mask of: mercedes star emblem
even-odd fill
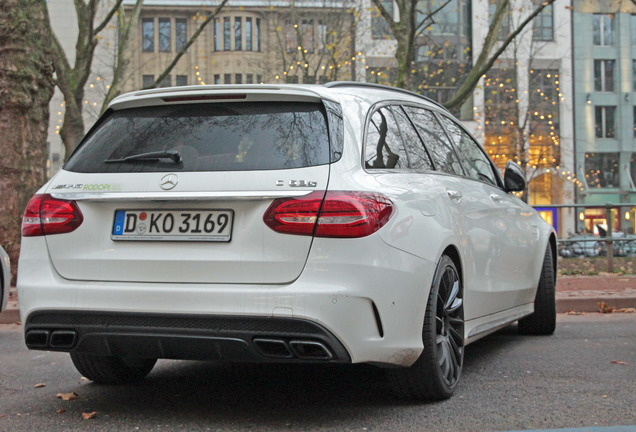
[[[174,188],[178,183],[179,180],[177,175],[173,173],[164,176],[161,180],[160,185],[162,189],[166,190],[170,190]]]

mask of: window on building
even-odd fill
[[[171,52],[171,18],[159,18],[159,31],[158,46],[160,52]]]
[[[245,27],[245,47],[246,51],[252,51],[252,18],[248,17],[246,18]]]
[[[374,39],[386,39],[392,37],[392,33],[389,25],[376,7],[372,12],[372,25],[371,23],[372,37]],[[391,16],[393,16],[393,0],[382,0],[382,4],[389,14]]]
[[[246,74],[246,84],[253,84],[253,74]]]
[[[220,21],[217,17],[217,19],[215,19],[214,28],[214,43],[215,51],[221,51],[221,39],[222,41],[221,28]]]
[[[175,48],[177,52],[184,48],[187,42],[187,20],[178,18],[175,22]]]
[[[511,23],[510,10],[508,6],[506,6],[506,10],[504,11],[504,15],[499,32],[498,36],[498,40],[505,40],[510,33],[511,29]],[[498,0],[489,0],[489,24],[491,23],[496,11]]]
[[[302,36],[301,45],[303,49],[310,53],[314,53],[314,22],[311,18],[310,20],[304,18],[301,22],[301,34]]]
[[[612,92],[614,91],[614,60],[594,60],[594,77],[595,91]]]
[[[325,22],[321,20],[317,23],[315,38],[315,48],[317,52],[322,53],[327,52],[327,26]]]
[[[293,23],[291,20],[285,20],[285,30],[286,51],[289,53],[293,52],[297,50],[299,44],[298,39],[297,29],[298,25]]]
[[[176,86],[184,86],[188,85],[187,75],[176,75],[176,83],[175,81]]]
[[[260,25],[261,21],[258,17],[255,21],[254,36],[253,40],[254,46],[254,50],[256,51],[260,51]]]
[[[630,172],[631,176],[632,184],[636,184],[636,153],[632,153],[630,159]]]
[[[147,88],[151,86],[154,83],[155,79],[154,75],[142,75],[142,88]]]
[[[223,24],[223,50],[226,51],[230,51],[231,49],[231,24],[230,17],[224,17]]]
[[[224,74],[224,84],[230,84],[233,82],[231,81],[232,77],[231,74]]]
[[[470,25],[469,0],[453,0],[441,2],[444,6],[441,10],[439,0],[423,0],[418,3],[418,9],[416,12],[416,23],[424,22],[430,14],[434,14],[435,20],[424,32],[434,36],[455,36],[468,37],[470,34]]]
[[[528,154],[529,158],[529,164],[544,167],[559,165],[561,153],[559,143],[560,129],[559,118],[560,98],[560,83],[558,70],[552,69],[533,69],[530,75],[530,88],[529,105],[532,109],[529,124],[530,133]],[[533,187],[540,187],[539,184]]]
[[[620,176],[619,173],[619,153],[585,153],[585,175],[589,188],[615,188],[619,187]]]
[[[286,77],[286,83],[293,84],[298,84],[299,82],[299,77],[295,75],[292,75],[294,76],[288,74]]]
[[[259,84],[263,82],[262,80],[262,76],[261,75],[257,75],[257,83],[259,83]]]
[[[242,84],[243,82],[242,78],[242,74],[235,74],[235,84]]]
[[[154,52],[155,48],[155,24],[153,18],[142,18],[142,52]]]
[[[220,74],[215,74],[214,77],[214,84],[221,84],[221,81]]]
[[[553,5],[549,3],[533,20],[533,40],[542,41],[549,41],[553,40]],[[543,0],[533,0],[533,4],[535,8],[539,7],[542,4]]]
[[[616,134],[616,106],[595,106],[595,127],[596,137],[601,138],[615,138]]]
[[[614,18],[614,14],[593,14],[593,44],[599,46],[609,46],[614,45],[614,28],[613,24]]]
[[[169,75],[167,75],[161,82],[159,86],[160,87],[170,87],[171,85],[171,76]]]
[[[234,48],[237,52],[238,51],[242,50],[242,18],[240,17],[235,17],[234,20]]]

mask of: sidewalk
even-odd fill
[[[557,313],[578,312],[599,312],[599,303],[603,302],[607,307],[619,309],[624,308],[636,308],[636,276],[624,276],[603,275],[599,276],[563,276],[558,279],[556,296],[557,308]],[[12,324],[20,321],[17,295],[14,287],[12,287],[6,311],[0,313],[0,324]]]

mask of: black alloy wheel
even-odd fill
[[[463,301],[461,293],[459,276],[454,265],[444,267],[439,285],[436,303],[436,314],[435,318],[436,330],[436,345],[437,359],[441,375],[447,387],[452,388],[456,385],[459,379],[463,363],[464,351],[464,328]]]
[[[388,370],[394,392],[403,397],[421,400],[440,400],[449,398],[453,395],[461,375],[464,355],[464,314],[462,282],[455,264],[451,258],[445,255],[440,260],[437,266],[428,298],[422,333],[423,350],[417,361],[411,367]]]

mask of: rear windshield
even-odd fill
[[[89,173],[185,171],[232,171],[289,169],[328,164],[330,157],[328,128],[324,106],[320,103],[259,102],[255,103],[225,103],[176,105],[134,108],[110,112],[86,138],[63,167],[68,171]],[[128,156],[130,160],[137,155],[165,151],[177,151],[182,161],[178,162],[166,157],[120,161]]]

